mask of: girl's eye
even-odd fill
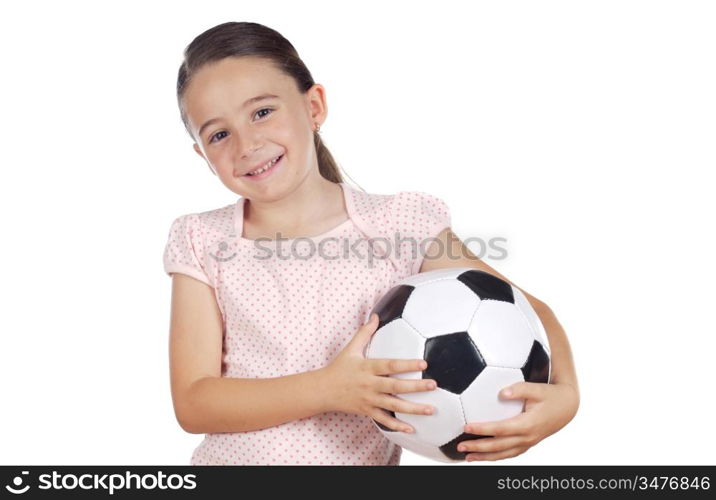
[[[226,136],[217,137],[221,134],[225,134],[227,132],[223,131],[220,131],[213,135],[212,136],[209,141],[211,143],[221,140],[221,139]],[[261,108],[263,109],[258,110],[255,115],[257,115],[263,111],[268,111],[269,113],[264,114],[259,117],[262,118],[268,115],[274,110],[270,108]]]
[[[259,110],[258,110],[256,114],[258,114],[262,112],[263,111],[267,111],[271,112],[274,111],[270,108],[263,108]],[[264,115],[261,115],[261,117],[267,116],[267,115],[271,113],[268,113]]]
[[[223,131],[219,131],[221,132],[218,132],[211,137],[209,141],[210,143],[215,142],[214,139],[218,137],[220,134],[224,134],[227,132]],[[222,137],[223,139],[223,136]]]

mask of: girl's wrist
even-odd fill
[[[324,413],[334,411],[336,410],[333,406],[334,397],[333,392],[332,376],[329,369],[329,365],[328,365],[308,373],[312,374],[312,380],[310,381],[312,389],[315,395],[316,407],[319,413]]]

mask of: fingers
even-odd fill
[[[502,389],[500,393],[500,397],[506,399],[529,399],[542,400],[545,398],[545,394],[548,384],[543,383],[523,382],[518,382]]]
[[[498,436],[523,435],[530,431],[532,419],[531,415],[523,412],[513,417],[504,420],[491,422],[471,423],[467,424],[464,428],[465,432],[479,435]]]
[[[378,402],[375,406],[394,412],[423,415],[431,415],[436,411],[432,405],[420,404],[404,400],[395,396],[384,394],[378,400]]]
[[[394,431],[413,433],[414,429],[409,425],[399,420],[391,415],[385,410],[375,407],[373,412],[369,416],[384,426]]]
[[[421,359],[373,359],[368,361],[370,361],[374,375],[388,375],[394,373],[399,373],[421,371],[425,370],[427,367],[427,362]]]
[[[368,321],[360,327],[352,339],[351,343],[357,344],[358,348],[363,349],[368,343],[368,342],[375,331],[379,323],[379,316],[375,313],[371,313]]]
[[[509,436],[505,437],[495,437],[476,439],[468,439],[463,441],[458,444],[457,450],[461,452],[477,452],[481,453],[494,452],[500,452],[521,445],[525,445],[525,438],[521,436]]]
[[[377,378],[376,390],[381,393],[392,394],[429,391],[434,390],[437,386],[435,381],[431,379],[427,379],[409,380],[390,377],[381,376]]]

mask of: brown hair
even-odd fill
[[[184,50],[184,60],[179,69],[177,83],[177,97],[182,121],[188,133],[192,136],[182,102],[183,94],[193,75],[206,64],[228,57],[254,56],[264,58],[275,65],[278,69],[294,79],[300,92],[304,93],[314,85],[313,77],[300,58],[292,44],[278,32],[261,24],[250,22],[227,22],[213,27],[198,35]],[[314,130],[314,142],[320,174],[326,179],[335,183],[344,182],[337,163],[328,149],[324,144],[319,133]]]

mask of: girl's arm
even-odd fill
[[[559,322],[552,310],[543,302],[541,306],[535,309],[544,327],[547,334],[551,351],[551,356],[552,370],[550,383],[557,384],[565,384],[570,386],[574,389],[577,399],[579,395],[579,391],[574,363],[570,347],[565,331]],[[525,294],[524,290],[520,289]]]
[[[275,426],[291,421],[312,416],[324,412],[318,388],[322,380],[319,375],[320,369],[291,375],[272,378],[238,378],[204,377],[194,382],[186,395],[186,401],[181,417],[177,414],[180,424],[185,431],[192,433],[246,432]]]
[[[251,431],[277,425],[327,411],[324,405],[324,378],[320,370],[273,378],[221,378],[221,368],[223,331],[221,314],[211,288],[206,284],[180,273],[173,273],[170,337],[170,355],[171,389],[175,414],[181,427],[189,433],[210,433]]]

